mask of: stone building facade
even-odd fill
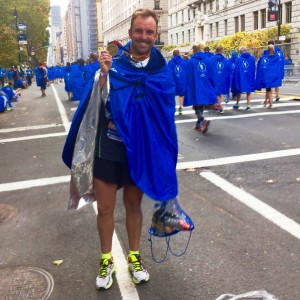
[[[276,21],[268,21],[268,0],[169,0],[168,29],[168,38],[169,44],[178,45],[185,43],[195,43],[220,40],[224,37],[238,32],[245,31],[249,32],[263,29],[279,25]],[[300,0],[282,0],[278,1],[281,8],[281,24],[288,24],[292,25],[292,38],[291,55],[298,61],[300,61],[299,54],[299,45],[300,19]]]
[[[157,47],[162,47],[168,43],[168,0],[139,0],[102,0],[103,20],[103,29],[104,45],[111,41],[116,40],[124,44],[128,41],[128,30],[130,27],[131,16],[134,11],[139,8],[149,8],[155,10],[159,19],[158,27],[159,35],[156,44]]]

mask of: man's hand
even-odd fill
[[[103,74],[108,74],[109,71],[112,65],[112,57],[107,50],[102,50],[98,60],[100,65],[101,70]]]
[[[112,65],[112,57],[107,50],[102,50],[98,60],[100,65],[101,73],[105,75],[106,76],[100,76],[99,81],[100,90],[102,91],[102,90],[105,85],[107,81],[107,75]]]

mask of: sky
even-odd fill
[[[64,15],[67,9],[68,3],[69,5],[69,0],[50,0],[51,6],[53,5],[57,5],[61,7],[61,16],[65,16]]]

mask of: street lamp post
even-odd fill
[[[281,4],[280,0],[278,0],[278,18],[277,22],[278,28],[278,41],[280,44],[281,29]]]
[[[15,6],[14,13],[14,17],[16,21],[16,31],[17,41],[18,55],[19,63],[21,62],[20,51],[19,43],[18,24],[18,13],[16,9],[16,8]]]

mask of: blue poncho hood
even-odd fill
[[[210,60],[204,53],[198,52],[191,57],[188,62],[187,67],[187,82],[188,82],[184,99],[184,106],[198,105],[206,105],[215,104],[217,101],[217,96],[212,77],[211,69]]]
[[[240,57],[236,59],[235,64],[234,75],[233,80],[238,93],[249,92],[254,92],[255,90],[255,58],[249,53],[245,52],[240,55]]]
[[[175,95],[183,96],[185,91],[186,85],[186,72],[187,60],[184,59],[180,56],[175,56],[169,61],[168,65],[169,67],[172,72],[176,87]]]
[[[267,88],[271,88],[280,87],[282,84],[281,67],[282,63],[280,60],[279,56],[275,54],[271,56],[270,56],[267,51],[259,60],[257,65],[256,80],[256,89]]]
[[[229,92],[231,81],[230,83],[231,75],[230,63],[222,54],[218,53],[213,56],[210,59],[212,70],[214,84],[218,95],[223,94],[228,94]]]

